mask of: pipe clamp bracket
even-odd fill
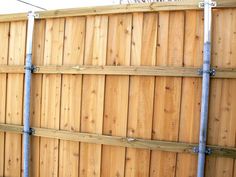
[[[40,17],[39,14],[40,13],[36,13],[32,11],[29,11],[28,13],[28,17],[31,15],[35,17],[33,18],[37,18],[36,19]]]
[[[206,148],[205,152],[202,152],[208,155],[212,154],[212,149],[207,147]],[[195,146],[197,147],[193,147],[192,151],[195,153],[199,153],[200,151],[199,150],[199,146]]]
[[[35,16],[33,16],[37,19],[41,17],[40,16],[39,13],[35,13]]]
[[[216,1],[213,1],[209,3],[203,2],[199,2],[199,8],[204,8],[204,7],[206,4],[211,6],[212,7],[216,7],[217,5]]]
[[[199,70],[198,68],[198,73],[199,75],[203,75],[205,73],[209,74],[211,76],[215,76],[216,72],[217,71],[213,68],[212,68],[209,70],[203,70],[201,67]]]
[[[24,69],[26,70],[30,70],[32,74],[33,73],[38,69],[33,65],[30,66],[32,67],[29,67],[25,66]]]
[[[24,130],[21,132],[26,133],[29,135],[31,135],[35,133],[35,130],[32,128],[30,128],[29,131],[24,131]]]

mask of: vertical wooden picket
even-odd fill
[[[208,135],[208,144],[215,144],[223,146],[235,147],[236,129],[236,121],[235,117],[236,111],[235,107],[236,105],[236,81],[231,79],[213,79],[211,83],[210,98],[209,118]],[[212,63],[213,67],[232,68],[236,67],[235,55],[236,39],[235,33],[236,29],[236,11],[231,9],[217,10],[213,15],[213,35],[214,37],[212,43],[213,43],[212,50]],[[234,160],[229,158],[217,157],[208,157],[207,160],[206,177],[212,177],[210,176],[220,177],[233,176],[234,164]],[[222,28],[227,25],[227,32]]]
[[[155,93],[154,114],[153,125],[153,139],[165,140],[174,141],[178,141],[179,126],[180,112],[182,82],[182,78],[158,77],[156,78]],[[162,66],[182,66],[183,60],[183,52],[184,30],[184,12],[159,12],[159,22],[157,50],[157,65]],[[176,153],[164,152],[156,151],[152,151],[151,164],[151,177],[160,176],[171,177],[175,176],[176,166]]]
[[[104,93],[105,81],[105,76],[88,76],[84,75],[83,78],[82,102],[81,129],[82,132],[88,132],[93,133],[102,134],[103,116]],[[106,61],[107,32],[108,20],[108,16],[92,16],[87,18],[86,25],[85,54],[84,64],[91,65],[104,65]],[[81,143],[80,154],[80,177],[99,177],[101,172],[100,173],[101,157],[101,145],[98,145],[86,143]]]
[[[107,76],[106,79],[105,100],[104,117],[104,123],[103,134],[109,135],[126,136],[127,121],[128,101],[129,80],[129,76]],[[131,14],[123,15],[113,15],[109,16],[108,40],[107,53],[107,65],[123,65],[128,66],[130,63],[130,56],[131,34],[131,30],[132,18]],[[124,176],[125,156],[125,148],[108,146],[104,145],[102,153],[102,176],[106,177],[115,176]]]
[[[41,116],[41,127],[59,129],[60,115],[61,90],[61,75],[49,75],[43,75],[42,92],[42,103]],[[62,63],[63,50],[64,28],[64,18],[58,19],[50,19],[46,20],[45,40],[44,57],[44,65],[55,64],[61,65]],[[40,145],[40,176],[45,176],[58,177],[58,164],[59,140],[55,139],[45,138],[41,138]],[[46,153],[48,155],[42,155]]]
[[[7,89],[6,117],[6,123],[13,124],[22,124],[23,110],[23,100],[24,74],[8,74]],[[21,175],[22,140],[22,136],[18,134],[6,133],[5,150],[5,169],[4,176],[11,176],[20,177]],[[25,55],[26,30],[26,21],[20,21],[18,22],[12,22],[10,25],[10,35],[9,48],[8,65],[24,65]]]
[[[154,85],[155,77],[135,76],[131,76],[130,80],[129,103],[128,125],[127,136],[131,137],[149,139],[151,139],[152,127],[153,112],[154,92]],[[139,66],[144,65],[154,66],[156,62],[156,53],[157,31],[157,13],[140,13],[138,14],[134,14],[133,19],[132,47],[132,52],[131,65]],[[126,176],[135,177],[149,177],[150,154],[150,150],[146,150],[134,149],[128,148],[126,158]]]
[[[9,23],[0,23],[0,42],[1,40],[0,47],[0,64],[3,65],[7,65],[9,41]],[[0,93],[1,97],[0,102],[0,123],[5,123],[5,118],[6,104],[5,106],[6,100],[6,96],[7,92],[6,88],[7,82],[7,74],[0,74]],[[5,134],[4,132],[0,132],[0,176],[3,176],[4,174],[4,165],[5,147],[4,149],[5,141]]]
[[[180,123],[179,134],[179,141],[183,142],[194,143],[198,143],[199,135],[200,112],[201,102],[201,78],[183,78],[182,90]],[[203,36],[203,13],[200,11],[190,11],[186,12],[184,46],[184,66],[201,68],[202,64]],[[177,159],[177,168],[176,177],[187,177],[191,176],[195,177],[197,174],[197,155],[191,154],[178,154]]]
[[[72,131],[80,131],[80,117],[82,81],[82,75],[63,75],[62,79],[61,110],[60,129]],[[83,60],[85,31],[85,17],[74,17],[72,18],[66,18],[65,29],[64,54],[63,65],[75,64],[73,65],[79,64],[83,64]],[[66,176],[79,176],[79,142],[73,142],[60,140],[60,147],[59,176],[63,177]]]

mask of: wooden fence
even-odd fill
[[[103,7],[95,9],[78,9],[59,11],[40,12],[35,24],[33,44],[33,63],[35,68],[32,80],[31,105],[31,124],[33,128],[33,135],[31,141],[30,173],[32,177],[131,177],[196,177],[197,155],[192,151],[198,142],[200,114],[201,88],[201,80],[198,70],[202,66],[203,40],[203,11],[198,9],[198,1],[184,2],[158,3],[143,5],[123,5],[115,7]],[[236,3],[232,0],[222,0],[217,3],[219,8],[213,10],[212,59],[212,67],[216,69],[216,75],[212,76],[210,94],[208,137],[207,143],[212,152],[207,158],[205,173],[207,177],[236,177],[236,108],[236,8]],[[26,14],[20,14],[0,17],[0,131],[0,176],[13,177],[22,176],[22,139],[24,72],[26,33]]]

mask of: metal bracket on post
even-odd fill
[[[206,147],[206,149],[204,153],[208,155],[211,155],[212,153],[212,149]],[[193,148],[192,151],[195,153],[199,153],[199,146],[197,146]]]
[[[40,17],[39,13],[35,13],[35,19],[39,19]]]
[[[35,130],[32,128],[30,128],[29,131],[24,131],[24,130],[21,132],[26,133],[29,135],[31,135],[35,133]]]
[[[201,67],[199,70],[198,68],[198,73],[199,75],[203,75],[203,73],[207,73],[211,75],[209,76],[215,76],[216,72],[217,71],[213,68],[212,68],[209,70],[203,70]]]
[[[36,13],[32,11],[29,11],[28,14],[28,18],[29,16],[29,15],[33,15],[35,19],[41,18],[40,17],[39,13]]]
[[[216,1],[211,1],[213,2],[209,3],[208,4],[209,5],[212,7],[216,7],[217,5]],[[204,8],[204,7],[206,4],[205,2],[199,2],[199,8]]]
[[[29,67],[25,66],[24,69],[26,70],[30,70],[32,74],[33,73],[38,69],[33,65],[30,66],[32,67]]]

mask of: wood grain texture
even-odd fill
[[[6,117],[6,123],[18,124],[22,124],[23,108],[23,78],[24,78],[23,74],[8,74],[7,89]],[[26,22],[21,21],[19,22],[14,22],[10,24],[10,33],[9,50],[8,65],[24,65],[25,54]],[[22,147],[22,139],[21,135],[15,134],[10,134],[6,133],[5,150],[5,170],[4,175],[7,176],[17,176],[15,177],[21,176],[21,163],[22,151],[21,153]]]
[[[153,139],[176,141],[178,141],[179,127],[180,114],[180,110],[182,82],[182,78],[175,78],[159,77],[161,78],[156,78],[155,93],[154,113],[153,126]],[[182,66],[183,60],[184,27],[184,12],[164,12],[159,14],[159,22],[157,50],[157,65],[172,66]],[[151,164],[151,176],[160,176],[171,177],[175,176],[176,166],[176,153],[171,153],[156,151],[152,151]],[[179,60],[175,60],[176,56],[178,56]]]
[[[107,76],[106,79],[105,107],[104,110],[104,124],[103,133],[107,135],[111,135],[126,136],[127,120],[128,104],[129,76]],[[132,16],[129,14],[125,15],[115,15],[109,16],[108,40],[107,57],[107,65],[118,66],[116,65],[126,66],[130,65],[131,34]],[[102,157],[102,176],[107,177],[114,176],[124,176],[125,156],[125,148],[108,146],[103,146]]]
[[[236,160],[234,160],[234,176],[232,177],[236,177]]]
[[[62,78],[61,113],[60,124],[60,129],[65,130],[80,131],[80,117],[82,81],[82,75],[63,75]],[[85,33],[85,17],[73,17],[71,18],[66,18],[65,29],[64,54],[63,65],[73,64],[83,64],[84,43]],[[66,176],[79,176],[79,169],[78,171],[79,163],[79,143],[77,142],[64,141],[60,141],[60,149],[59,176],[63,177]],[[69,164],[70,168],[67,168]]]
[[[132,76],[156,76],[179,77],[195,77],[200,78],[201,76],[199,72],[200,67],[192,67],[184,66],[186,67],[174,66],[119,66],[101,65],[97,66],[89,65],[49,65],[45,66],[39,65],[35,65],[33,73],[36,74],[72,74],[81,75],[79,74],[86,75],[114,75],[123,76],[127,75]],[[236,79],[236,68],[214,68],[216,74],[211,78],[214,79],[224,78],[229,79]],[[0,74],[19,74],[24,73],[24,66],[20,65],[15,65],[11,66],[7,65],[0,65]]]
[[[104,135],[92,133],[84,133],[72,131],[54,129],[44,128],[33,127],[33,136],[40,137],[52,138],[57,139],[70,141],[81,142],[96,144],[101,144],[114,146],[134,148],[152,150],[158,150],[168,152],[191,153],[197,155],[193,152],[193,148],[197,146],[197,144],[191,143],[186,143],[170,141],[152,140],[147,139],[133,138],[118,136],[114,136]],[[207,145],[207,149],[208,148],[212,149],[212,156],[218,156],[231,158],[236,159],[236,148],[210,145]],[[22,134],[23,126],[11,124],[0,124],[0,131],[3,132]]]
[[[41,127],[59,129],[60,115],[61,88],[61,75],[43,75],[42,95],[41,122]],[[44,54],[44,65],[51,64],[56,64],[61,65],[62,63],[63,50],[64,28],[64,19],[51,19],[46,21],[45,39]],[[40,145],[40,176],[47,176],[58,177],[58,154],[59,144],[58,140],[51,139],[45,138],[41,138]],[[42,156],[42,154],[46,154]]]
[[[182,88],[181,109],[180,122],[179,137],[179,141],[184,142],[194,143],[198,143],[199,131],[200,116],[201,94],[201,82],[202,82],[200,78],[183,78]],[[202,63],[203,37],[203,13],[199,11],[186,11],[184,46],[184,66],[193,67],[201,67]],[[176,177],[196,177],[197,173],[197,155],[182,154],[178,154],[177,161],[177,166]],[[187,95],[192,95],[191,97]]]
[[[154,85],[155,77],[133,76],[130,79],[129,104],[128,127],[127,137],[136,137],[148,139],[151,139],[152,127],[153,112],[154,90]],[[150,13],[148,14],[134,14],[133,17],[132,49],[131,62],[132,65],[155,65],[156,61],[156,53],[157,31],[157,24],[158,22],[156,13]],[[126,176],[135,177],[149,177],[150,154],[150,150],[144,150],[132,149],[128,148],[126,158]]]
[[[6,65],[8,62],[8,55],[9,37],[9,23],[0,23],[0,42],[1,40],[0,47],[0,65]],[[6,104],[7,84],[7,74],[0,74],[0,93],[1,97],[0,102],[0,123],[5,123],[6,111]],[[5,147],[4,149],[5,143],[5,134],[6,133],[2,132],[0,134],[0,176],[3,176],[4,174],[4,165]]]
[[[86,132],[102,134],[104,94],[105,80],[105,76],[83,76],[82,100],[81,131]],[[105,64],[106,60],[107,33],[108,23],[108,16],[91,16],[87,18],[86,24],[85,55],[85,59],[84,63],[91,65],[101,65]],[[86,143],[81,143],[80,155],[80,177],[92,177],[90,176],[99,177],[101,174],[101,145],[97,145]]]
[[[236,86],[236,81],[228,79],[221,79],[219,80],[213,80],[211,84],[210,97],[209,119],[208,134],[208,143],[213,144],[217,144],[231,147],[235,147],[236,133],[236,121],[235,116],[236,96],[235,92]],[[235,9],[227,9],[214,12],[213,17],[213,30],[212,61],[213,66],[218,67],[235,68],[236,66],[235,56],[236,38],[235,34],[236,28],[236,13]],[[234,164],[233,159],[221,158],[210,158],[210,156],[207,160],[207,164],[206,177],[214,176],[219,177],[233,176]],[[222,27],[227,25],[227,33]]]

